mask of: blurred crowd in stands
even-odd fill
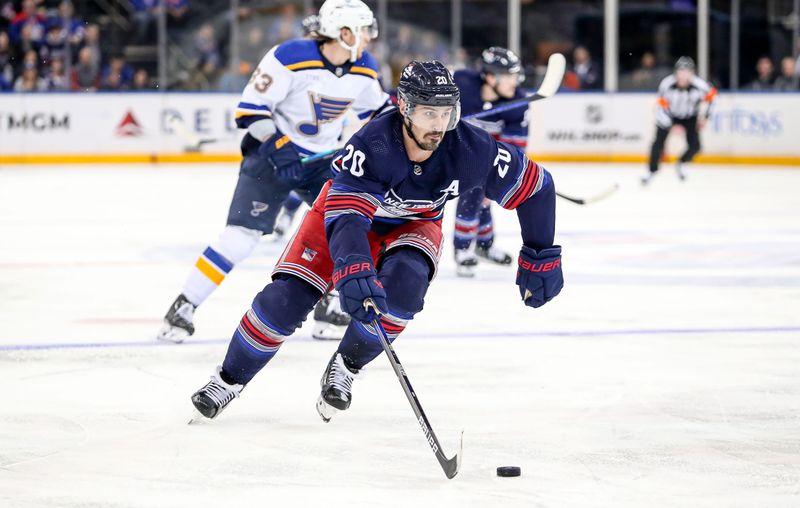
[[[98,22],[103,12],[76,13],[72,0],[0,0],[0,91],[20,92],[122,90],[128,91],[164,89],[240,92],[267,49],[282,41],[303,36],[302,20],[306,13],[295,3],[278,4],[262,0],[240,0],[238,13],[238,43],[235,52],[231,46],[231,14],[226,2],[201,2],[197,0],[164,0],[168,38],[168,82],[160,85],[157,81],[157,45],[161,0],[119,0],[120,12],[113,38],[109,26]],[[392,21],[370,48],[381,64],[381,78],[388,89],[395,84],[402,68],[412,59],[439,59],[455,69],[473,64],[463,47],[452,56],[448,39],[437,33],[405,22]],[[799,62],[789,55],[774,63],[767,55],[758,60],[753,73],[754,80],[742,88],[760,91],[798,91]],[[569,90],[603,90],[603,69],[591,54],[601,49],[579,46],[572,48],[570,69],[562,86]],[[671,62],[657,62],[654,52],[644,52],[638,69],[620,75],[619,90],[655,91],[661,79],[672,72]],[[522,54],[528,73],[527,87],[537,86],[544,64]],[[125,26],[123,35],[119,36],[119,26]]]

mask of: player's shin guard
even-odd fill
[[[427,258],[420,252],[414,249],[400,249],[385,257],[379,270],[378,277],[386,290],[389,313],[379,318],[391,342],[404,330],[408,321],[423,308],[425,295],[429,284],[430,267]],[[359,370],[379,355],[383,350],[376,332],[371,324],[354,321],[350,324],[338,350],[344,358],[348,366]]]
[[[301,280],[290,276],[276,280],[268,285],[256,296],[250,309],[245,313],[231,339],[223,365],[221,375],[238,384],[245,385],[263,368],[276,353],[286,337],[290,335],[300,326],[321,296],[318,290]]]

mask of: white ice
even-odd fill
[[[566,284],[562,294],[540,310],[522,306],[510,267],[481,266],[476,280],[456,279],[449,241],[423,311],[396,343],[396,349],[447,454],[455,453],[460,432],[465,431],[462,469],[454,480],[446,480],[427,445],[385,356],[376,359],[355,386],[353,407],[325,425],[314,411],[320,374],[337,344],[311,340],[308,325],[286,343],[276,357],[217,420],[189,426],[190,396],[222,360],[230,336],[251,299],[265,283],[282,245],[265,238],[254,256],[237,268],[197,313],[197,335],[183,345],[165,346],[153,340],[163,315],[200,251],[222,228],[237,172],[233,166],[2,167],[0,178],[0,507],[343,506],[531,507],[798,507],[800,498],[800,170],[788,168],[692,166],[688,182],[680,183],[668,165],[648,189],[638,185],[641,165],[549,165],[561,192],[583,197],[620,183],[620,191],[604,201],[582,207],[558,200],[557,241],[563,245]],[[515,214],[495,208],[499,246],[516,252],[520,242]],[[496,478],[496,466],[521,465],[520,478]],[[445,229],[452,229],[452,205]]]

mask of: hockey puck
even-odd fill
[[[502,466],[497,468],[497,476],[502,477],[516,477],[521,476],[521,468],[516,466]]]

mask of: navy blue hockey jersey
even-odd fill
[[[518,87],[512,99],[502,99],[492,102],[483,101],[481,97],[481,88],[484,83],[479,71],[464,69],[454,72],[454,80],[461,93],[461,111],[462,117],[481,112],[488,109],[502,105],[507,102],[525,97],[524,91]],[[506,111],[480,118],[481,126],[501,140],[524,148],[527,142],[528,132],[527,107],[523,106]]]
[[[446,132],[441,143],[428,160],[418,163],[408,160],[403,141],[401,114],[394,110],[378,117],[354,134],[333,160],[334,180],[326,201],[325,223],[333,260],[351,253],[369,254],[365,233],[371,228],[384,229],[409,220],[438,220],[442,218],[445,202],[477,187],[483,188],[486,196],[508,209],[517,209],[524,243],[535,248],[549,247],[553,244],[555,191],[549,172],[534,162],[529,160],[519,148],[496,140],[480,128],[461,122],[452,131]]]

